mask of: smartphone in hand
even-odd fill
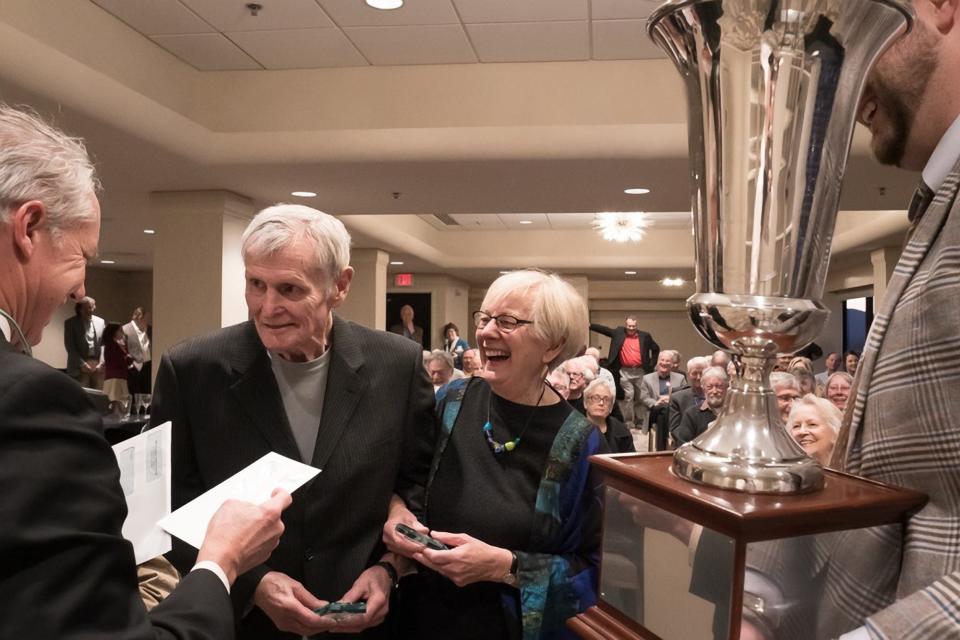
[[[411,540],[434,550],[449,550],[450,548],[445,544],[425,534],[423,534],[402,523],[398,523],[395,528],[398,533]]]
[[[331,614],[362,614],[366,613],[366,601],[360,601],[354,602],[331,602],[321,607],[314,610],[314,613],[320,616]]]

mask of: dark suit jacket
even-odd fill
[[[716,414],[710,409],[702,409],[701,406],[693,406],[686,411],[682,416],[680,425],[673,434],[677,446],[683,444],[692,440],[704,432],[709,424],[716,419]]]
[[[239,613],[246,608],[260,579],[269,570],[280,571],[303,583],[317,597],[333,601],[344,594],[363,570],[380,559],[382,527],[392,493],[399,492],[416,504],[426,480],[435,440],[433,388],[422,366],[422,352],[412,341],[384,332],[371,330],[335,316],[325,401],[312,465],[323,470],[315,479],[294,493],[294,504],[284,512],[285,533],[268,562],[239,578],[231,593]],[[252,322],[245,322],[178,345],[162,358],[153,398],[152,423],[173,420],[173,507],[177,508],[273,450],[295,460],[300,458],[267,353]],[[241,620],[240,638],[286,638],[257,607]],[[180,568],[192,564],[195,551],[177,543],[171,558]]]
[[[617,398],[623,399],[623,391],[619,383],[621,366],[620,352],[626,337],[625,327],[621,326],[611,328],[591,322],[590,330],[612,338],[604,366],[611,371],[617,384]],[[661,349],[649,333],[638,330],[644,372],[649,373],[653,371]]]
[[[99,640],[165,638],[225,640],[233,637],[233,615],[226,590],[214,574],[202,569],[185,576],[178,588],[148,615],[141,600],[132,546],[121,537],[121,528],[127,512],[115,456],[102,435],[102,423],[79,384],[37,360],[7,350],[0,333],[0,582],[0,638],[50,640],[78,638]]]
[[[671,394],[668,411],[668,419],[669,429],[675,440],[678,437],[673,433],[679,428],[683,414],[689,409],[699,404],[694,398],[692,388],[688,386]]]
[[[64,320],[64,344],[67,354],[67,374],[74,376],[78,375],[85,360],[92,358],[99,360],[101,355],[103,332],[105,328],[105,321],[97,316],[93,316],[91,320],[94,326],[95,338],[94,351],[96,355],[87,355],[88,349],[88,344],[86,340],[86,333],[83,323],[78,315],[74,315]]]

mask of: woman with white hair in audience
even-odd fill
[[[824,392],[824,397],[832,403],[842,412],[845,410],[847,402],[849,399],[853,382],[853,377],[849,374],[843,371],[838,371],[828,376]]]
[[[808,393],[794,403],[787,421],[787,429],[808,455],[824,466],[828,465],[834,449],[843,414],[829,401]]]
[[[547,382],[565,401],[568,397],[569,391],[569,377],[561,365],[553,369],[547,377]]]
[[[414,514],[395,498],[383,537],[389,548],[420,563],[420,575],[405,583],[400,615],[404,623],[403,638],[421,639],[575,638],[564,622],[595,603],[600,548],[601,488],[587,458],[603,450],[603,436],[544,381],[549,370],[575,353],[587,340],[588,317],[585,302],[571,285],[557,276],[532,269],[504,274],[490,285],[480,310],[475,312],[476,340],[485,369],[482,376],[452,382],[439,394],[436,414],[441,423],[422,512]],[[449,546],[439,551],[408,539],[395,531],[400,522]]]
[[[584,391],[584,404],[587,418],[603,435],[609,452],[614,453],[635,452],[632,434],[623,422],[610,415],[616,400],[616,393],[614,385],[606,379],[598,378],[588,384]]]

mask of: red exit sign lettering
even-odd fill
[[[402,287],[408,287],[413,285],[413,275],[410,273],[399,273],[395,275],[395,286]]]

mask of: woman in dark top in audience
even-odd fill
[[[394,499],[383,539],[393,551],[418,561],[420,575],[400,588],[401,618],[413,622],[402,637],[421,639],[493,639],[575,638],[565,627],[565,620],[595,603],[600,547],[601,497],[598,479],[592,472],[587,457],[602,450],[602,435],[544,382],[549,369],[573,355],[585,342],[588,324],[586,306],[573,287],[555,275],[526,269],[504,275],[492,284],[474,318],[484,376],[452,381],[438,399],[437,414],[441,427],[429,478],[424,512],[413,515],[399,499]],[[409,541],[394,531],[400,521],[452,548],[437,551]]]
[[[589,383],[584,391],[584,405],[587,419],[603,434],[607,446],[607,450],[611,453],[635,452],[635,448],[632,435],[624,423],[610,415],[616,398],[614,386],[607,380],[599,378]]]

